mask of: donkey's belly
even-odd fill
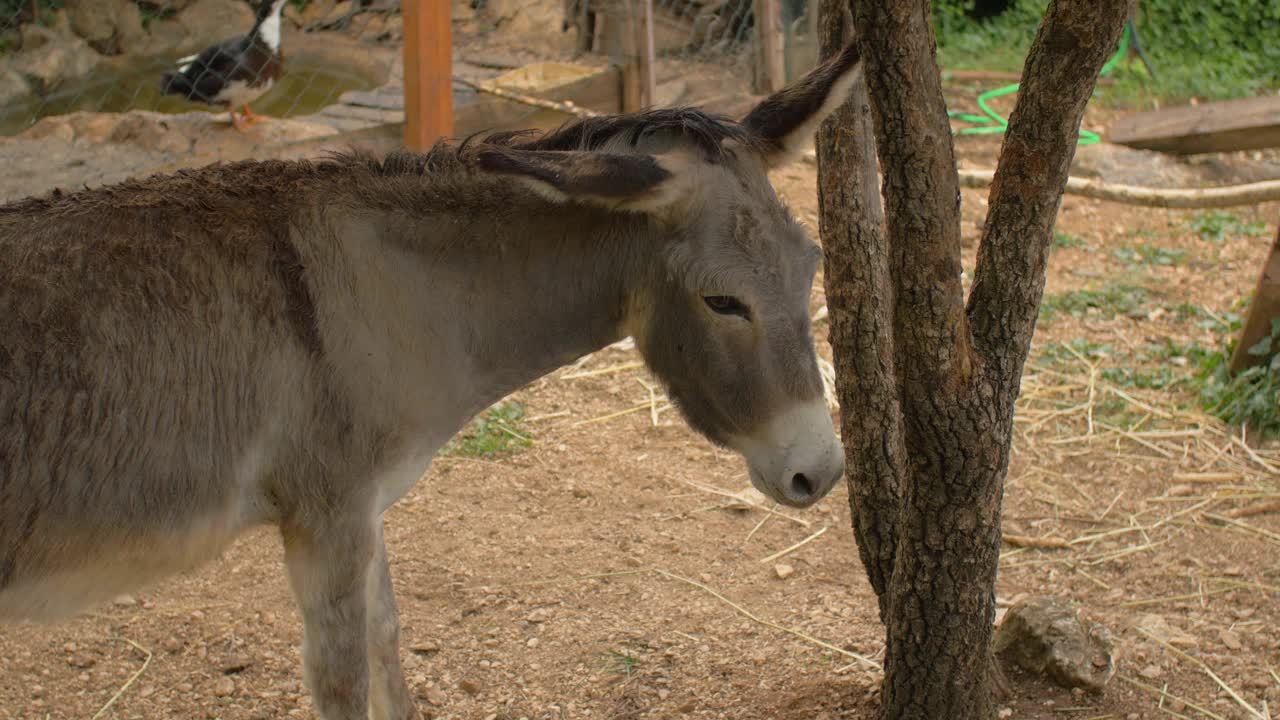
[[[0,592],[0,620],[25,619],[52,621],[62,619],[124,593],[132,592],[170,576],[195,568],[219,556],[245,529],[239,522],[228,522],[228,518],[214,518],[185,528],[136,534],[128,538],[80,537],[68,534],[44,544],[37,567],[18,567],[12,579]],[[30,539],[33,544],[44,540],[38,534]]]

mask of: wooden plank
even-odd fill
[[[758,91],[765,93],[771,93],[782,89],[786,81],[786,69],[785,52],[778,0],[754,0],[754,13],[758,44],[760,50],[757,76],[758,80]]]
[[[456,114],[455,131],[463,136],[479,131],[526,129],[549,130],[573,118],[561,112],[531,107],[486,94],[460,95]],[[619,93],[621,68],[610,66],[593,75],[544,91],[529,91],[524,94],[559,101],[571,101],[579,107],[605,113],[618,113],[621,108],[621,98]]]
[[[1237,151],[1280,147],[1280,96],[1263,96],[1243,99],[1177,107],[1122,116],[1112,125],[1107,141],[1142,149],[1149,149],[1178,154]]]
[[[404,34],[405,142],[413,150],[424,151],[430,148],[439,138],[453,134],[451,3],[440,0],[404,0],[402,7]]]
[[[1234,373],[1252,365],[1258,364],[1261,359],[1248,354],[1248,350],[1271,333],[1271,323],[1273,319],[1280,318],[1280,228],[1278,228],[1276,239],[1264,264],[1258,280],[1253,300],[1237,346],[1230,361],[1229,370]]]

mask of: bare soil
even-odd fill
[[[742,460],[699,439],[645,386],[652,383],[633,348],[607,348],[514,394],[527,412],[519,430],[534,439],[530,447],[486,457],[443,456],[387,517],[387,539],[403,621],[403,658],[424,715],[456,719],[669,718],[812,720],[874,716],[884,633],[852,539],[844,485],[812,509],[783,514],[752,502]],[[1005,533],[1066,541],[1066,548],[1006,547],[997,592],[1002,607],[1034,593],[1063,596],[1116,635],[1119,671],[1101,696],[1073,693],[1015,672],[1000,717],[1070,720],[1264,717],[1264,703],[1280,709],[1280,512],[1230,519],[1223,513],[1280,497],[1280,446],[1252,444],[1199,410],[1189,379],[1195,370],[1178,348],[1191,344],[1216,348],[1224,320],[1252,289],[1280,215],[1280,204],[1232,211],[1240,223],[1265,221],[1265,232],[1230,232],[1220,244],[1204,239],[1188,224],[1198,213],[1133,208],[1068,197],[1057,221],[1063,244],[1053,252],[1045,298],[1062,309],[1074,291],[1137,287],[1125,300],[1078,313],[1057,309],[1041,321],[1024,384],[1005,502]],[[301,628],[285,579],[278,536],[265,529],[243,537],[217,561],[58,625],[18,624],[0,628],[0,720],[200,718],[235,720],[314,716],[300,674]],[[814,167],[801,163],[777,171],[774,182],[800,219],[813,227],[817,212]],[[986,193],[964,190],[965,267],[972,270]],[[1081,154],[1128,158],[1124,171],[1158,178],[1171,161],[1101,147]],[[966,165],[991,167],[999,140],[959,138],[956,147]],[[1219,158],[1214,169],[1255,174],[1275,158],[1259,154]],[[1204,163],[1173,162],[1179,182],[1209,177]],[[1151,390],[1131,375],[1172,373],[1173,385]],[[826,324],[816,323],[820,354],[830,360]],[[811,298],[815,315],[824,304],[820,277]],[[821,532],[808,543],[776,560],[763,560]],[[1086,122],[1105,125],[1107,111],[1097,110]]]

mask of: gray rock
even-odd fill
[[[98,66],[102,58],[85,41],[77,37],[50,32],[40,36],[39,42],[33,43],[34,48],[24,43],[24,50],[11,58],[10,68],[18,73],[38,92],[47,92],[64,82],[82,78]]]
[[[30,86],[21,74],[9,67],[0,68],[0,106],[8,106],[31,92]]]
[[[241,0],[196,0],[176,16],[177,23],[185,30],[185,37],[181,49],[190,52],[197,52],[214,43],[248,32],[255,20],[251,6]]]
[[[1045,675],[1064,687],[1101,692],[1116,671],[1111,633],[1103,626],[1082,620],[1074,609],[1063,600],[1048,595],[1026,598],[1009,609],[995,635],[994,650],[1001,658],[1031,672]]]
[[[66,7],[71,29],[75,34],[84,39],[96,50],[106,55],[115,55],[134,50],[143,45],[145,38],[139,7],[131,0],[67,0]]]

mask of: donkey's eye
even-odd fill
[[[709,308],[718,314],[727,315],[736,315],[749,320],[750,316],[749,308],[736,298],[729,296],[705,296],[704,301]]]

